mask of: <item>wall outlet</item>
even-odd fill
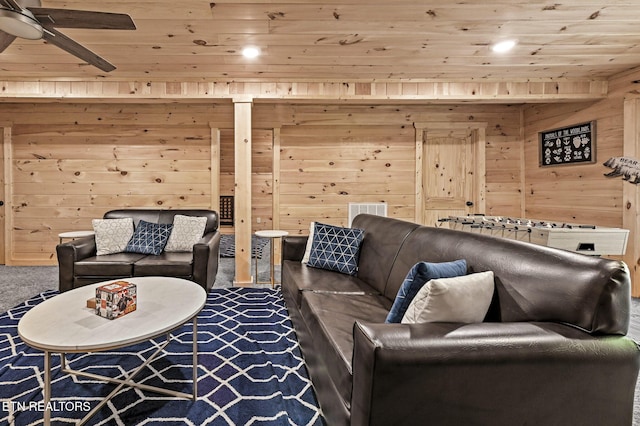
[[[257,217],[256,220],[256,221],[259,225],[261,222],[261,217]]]

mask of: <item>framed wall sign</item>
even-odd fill
[[[595,163],[596,159],[596,121],[588,122],[551,130],[547,131],[539,132],[540,158],[540,166],[549,166],[580,163]]]

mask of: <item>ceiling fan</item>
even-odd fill
[[[0,53],[4,51],[17,37],[34,40],[43,39],[94,66],[106,72],[113,71],[116,67],[98,55],[56,30],[55,28],[114,29],[125,30],[136,30],[135,25],[129,15],[124,14],[76,10],[48,8],[41,8],[41,0],[0,0]]]

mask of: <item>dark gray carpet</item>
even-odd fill
[[[0,265],[0,312],[4,312],[13,307],[44,291],[58,289],[58,266],[39,266],[33,267]],[[235,258],[220,258],[218,271],[214,288],[232,287],[235,274]],[[258,261],[258,281],[265,282],[270,281],[270,271],[269,267],[270,255],[269,250],[264,250],[264,255]],[[280,267],[276,265],[274,274],[276,281],[280,281]],[[255,267],[253,262],[250,269],[254,275]],[[271,285],[253,285],[257,287],[265,287]]]
[[[58,288],[58,271],[57,266],[49,267],[21,267],[0,265],[0,312],[4,312],[11,308],[44,291]],[[216,280],[215,288],[232,287],[235,270],[235,258],[220,258],[218,274]],[[640,299],[632,299],[631,323],[629,331],[629,337],[633,338],[636,342],[640,342]],[[269,281],[269,251],[265,250],[266,256],[258,262],[258,269],[259,281]],[[640,380],[636,388],[633,426],[640,426]],[[280,280],[280,268],[276,266],[276,281]],[[254,269],[252,264],[252,274]]]
[[[222,234],[220,242],[220,257],[235,257],[235,234]],[[265,246],[269,243],[269,238],[265,238],[252,235],[251,238],[252,253],[252,257],[255,258],[262,259],[265,249],[264,251]]]
[[[58,266],[40,266],[34,267],[10,266],[0,265],[0,312],[4,313],[9,309],[17,305],[46,290],[58,290]]]

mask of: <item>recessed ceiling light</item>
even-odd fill
[[[259,56],[261,52],[259,48],[254,46],[247,46],[249,47],[245,47],[242,51],[242,55],[247,58],[253,59]]]
[[[497,53],[504,53],[509,51],[514,48],[517,43],[516,40],[506,40],[497,43],[492,46],[492,50]]]

